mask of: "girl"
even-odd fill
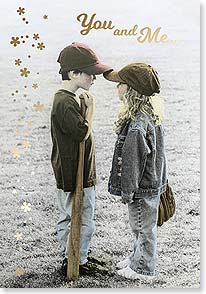
[[[124,67],[118,72],[114,71],[105,73],[104,77],[108,80],[119,83],[117,84],[119,98],[123,101],[123,106],[120,110],[118,118],[115,124],[115,132],[118,135],[113,156],[112,167],[108,187],[108,191],[113,195],[121,196],[124,204],[128,203],[129,221],[132,230],[135,236],[133,252],[124,260],[117,264],[119,275],[131,279],[138,279],[144,277],[154,277],[156,273],[155,269],[156,265],[157,233],[157,223],[160,194],[166,190],[167,177],[166,172],[166,163],[164,143],[162,123],[163,113],[163,105],[161,97],[155,93],[160,93],[160,83],[156,70],[149,65],[142,63],[133,63]]]

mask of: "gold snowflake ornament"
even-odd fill
[[[22,62],[19,58],[15,60],[15,65],[20,66],[20,65]]]
[[[39,43],[38,42],[37,47],[38,49],[42,50],[46,47],[45,46],[43,42]]]
[[[31,144],[27,141],[26,141],[22,143],[22,146],[27,149],[31,147]]]
[[[39,38],[39,34],[33,34],[33,38],[34,40],[38,40]]]
[[[20,15],[25,14],[25,8],[20,7],[17,9],[17,13]]]
[[[18,241],[23,239],[23,234],[18,232],[17,232],[15,236],[16,240]]]
[[[31,122],[33,121],[28,121],[27,123],[28,127],[31,127],[33,123]]]
[[[14,195],[18,194],[17,193],[16,189],[13,189],[12,194]]]
[[[26,68],[22,69],[20,69],[21,75],[21,76],[28,77],[28,76],[30,73],[30,71]]]
[[[31,86],[35,89],[39,88],[38,87],[38,84],[36,83]]]
[[[24,212],[28,212],[31,211],[31,204],[26,202],[23,202],[23,205],[21,207],[22,210],[24,210]]]
[[[20,157],[20,153],[18,148],[15,148],[11,151],[14,158]]]
[[[15,47],[20,44],[20,41],[19,37],[12,37],[10,43],[11,44]]]
[[[17,268],[15,273],[17,277],[19,277],[23,275],[24,275],[24,270],[20,267]]]
[[[38,101],[35,105],[34,103],[34,107],[36,112],[42,112],[44,105],[39,102],[41,101]]]

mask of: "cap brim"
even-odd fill
[[[94,64],[96,65],[92,65],[88,67],[80,69],[81,71],[86,73],[90,75],[96,75],[103,74],[105,72],[113,70],[109,66],[99,63]]]
[[[106,79],[110,81],[119,83],[122,82],[120,83],[125,83],[125,81],[121,79],[118,73],[119,72],[112,70],[114,71],[109,71],[104,73],[103,75],[105,78]]]

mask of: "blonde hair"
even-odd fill
[[[134,120],[138,111],[146,114],[150,116],[156,125],[160,125],[162,123],[164,115],[164,98],[159,95],[155,94],[151,96],[146,96],[139,93],[129,86],[128,89],[123,98],[123,104],[119,111],[118,117],[114,124],[114,128],[113,129],[115,133],[119,134],[124,123],[125,123],[130,120]]]

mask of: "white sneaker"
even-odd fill
[[[119,269],[122,269],[130,265],[130,258],[128,257],[123,260],[117,263],[116,267]]]
[[[150,280],[154,279],[154,276],[151,276],[139,274],[134,271],[128,266],[122,269],[117,271],[117,274],[128,279],[135,280],[137,279]]]

